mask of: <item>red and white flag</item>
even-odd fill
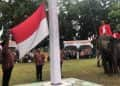
[[[45,5],[43,4],[41,4],[37,10],[29,17],[23,22],[16,26],[11,29],[11,34],[12,32],[13,37],[15,40],[17,44],[17,47],[19,51],[20,57],[21,58],[28,52],[38,44],[47,36],[48,36],[48,27],[47,20],[45,12]]]

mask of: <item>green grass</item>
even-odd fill
[[[103,69],[101,68],[97,68],[96,65],[96,60],[94,59],[87,59],[83,60],[84,59],[80,60],[70,60],[64,61],[63,67],[63,71],[62,74],[64,77],[65,78],[73,77],[76,78],[83,80],[85,80],[95,82],[100,84],[104,84],[104,86],[120,86],[120,75],[109,76],[103,73]],[[10,84],[11,86],[16,84],[20,84],[36,82],[35,71],[35,67],[34,63],[29,63],[31,64],[25,63],[27,64],[16,64],[13,70],[12,75],[10,82]],[[50,76],[49,63],[46,63],[44,67],[43,74],[43,80],[50,80]],[[1,72],[2,70],[0,69],[0,83],[1,85],[2,76],[2,72]]]

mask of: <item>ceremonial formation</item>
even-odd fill
[[[118,0],[64,0],[5,0],[0,0],[0,86],[119,86],[120,82],[120,76],[119,78],[120,70],[120,9],[119,11],[120,5],[120,1]]]

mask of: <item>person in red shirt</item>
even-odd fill
[[[120,39],[120,32],[117,32],[113,33],[113,38],[116,39]]]
[[[112,38],[112,33],[111,29],[110,24],[105,23],[104,19],[103,21],[102,19],[101,24],[99,28],[99,36],[98,40],[99,46],[98,44],[99,48],[103,49],[102,48],[106,49],[104,48],[108,48],[107,47],[110,42]]]
[[[102,23],[100,27],[99,28],[99,36],[103,36],[104,35],[108,36],[112,36],[112,33],[111,28],[109,24],[106,24],[104,20],[102,20],[101,23]]]
[[[44,59],[45,61],[45,56],[42,54],[41,54],[39,49],[36,49],[34,53],[34,55],[36,66],[36,77],[38,81],[42,81],[42,72],[43,66],[45,62]]]
[[[102,19],[101,24],[98,31],[99,32],[99,36],[97,41],[98,45],[97,43],[98,49],[97,47],[97,52],[99,52],[97,58],[97,66],[99,67],[101,64],[100,63],[102,51],[100,51],[104,48],[105,49],[108,47],[110,39],[112,38],[112,33],[111,29],[110,24],[107,24],[104,19],[103,21]]]

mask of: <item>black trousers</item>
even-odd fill
[[[42,81],[42,71],[43,65],[36,65],[36,77],[38,81]]]
[[[9,86],[9,83],[12,71],[13,67],[9,67],[11,68],[5,69],[3,71],[3,77],[2,82],[2,86]]]

